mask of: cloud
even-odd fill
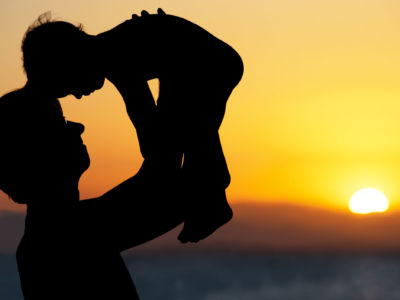
[[[358,252],[395,252],[400,250],[400,213],[392,213],[376,214],[362,216],[310,207],[285,204],[233,204],[234,216],[233,220],[205,240],[197,244],[182,245],[178,242],[177,237],[181,227],[174,230],[146,244],[127,251],[127,253],[178,252],[205,252],[210,251],[251,252],[329,252],[339,253]],[[0,214],[0,253],[14,253],[24,229],[24,213],[4,212]]]
[[[189,245],[181,245],[175,240],[179,230],[175,230],[168,234],[147,244],[134,249],[135,252],[168,251],[213,251],[218,250],[229,251],[252,252],[256,251],[267,252],[332,252],[337,253],[360,252],[395,252],[400,250],[400,215],[396,213],[390,213],[366,215],[356,215],[345,212],[340,212],[306,206],[283,204],[256,204],[239,204],[233,205],[234,219],[207,239],[197,244]]]

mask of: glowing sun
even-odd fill
[[[363,214],[367,214],[375,212],[383,212],[387,210],[389,205],[388,199],[386,197],[382,192],[376,189],[372,188],[364,188],[354,193],[351,198],[349,204],[349,209],[354,213]]]

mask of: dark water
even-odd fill
[[[319,299],[330,300],[389,300],[400,299],[400,256],[360,256],[352,255],[346,256],[324,255],[273,255],[251,254],[230,254],[148,255],[125,256],[125,260],[131,272],[142,300],[168,299],[181,300],[278,300]],[[14,256],[0,254],[0,299],[11,300],[22,299],[20,291]]]

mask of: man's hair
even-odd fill
[[[16,203],[25,203],[24,197],[18,197],[19,192],[17,186],[17,175],[21,170],[21,154],[25,151],[29,151],[29,149],[24,149],[22,143],[20,143],[22,138],[20,130],[26,126],[23,121],[28,115],[22,100],[21,90],[16,90],[9,93],[0,98],[0,137],[2,145],[0,149],[0,189],[9,195]]]
[[[39,16],[37,20],[28,28],[24,36],[21,49],[23,54],[23,66],[28,79],[29,80],[33,80],[37,77],[38,78],[47,73],[51,67],[58,65],[64,60],[67,55],[71,53],[71,48],[76,50],[76,42],[79,42],[86,34],[83,30],[83,26],[81,25],[76,26],[70,23],[62,21],[52,20],[50,11]]]

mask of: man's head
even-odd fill
[[[95,38],[87,34],[83,31],[82,26],[76,26],[70,23],[61,21],[52,21],[47,13],[39,17],[33,25],[28,28],[22,43],[23,61],[24,67],[29,83],[37,87],[50,96],[59,98],[67,95],[72,94],[79,98],[83,95],[87,95],[97,89],[101,88],[104,82],[104,76],[98,64],[98,50],[96,47]]]
[[[0,137],[1,141],[0,154],[0,189],[7,193],[15,202],[25,203],[32,198],[46,198],[46,193],[54,197],[66,196],[70,193],[76,192],[80,176],[89,166],[90,162],[87,150],[83,143],[81,138],[84,128],[82,124],[65,121],[59,102],[54,98],[47,98],[28,88],[24,88],[4,95],[0,100]]]

